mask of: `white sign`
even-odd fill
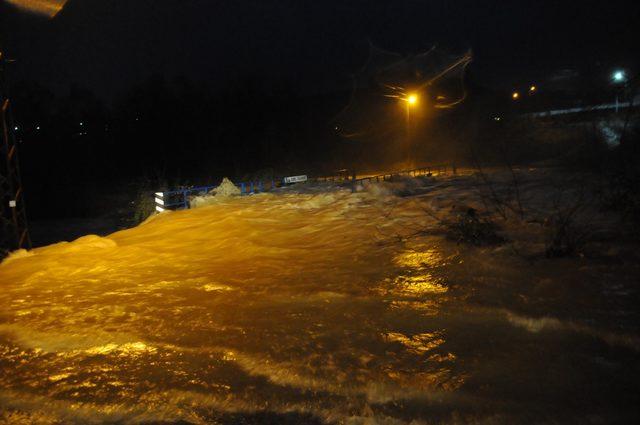
[[[9,207],[11,208],[15,208],[17,205],[16,200],[10,200],[9,203]]]
[[[304,182],[308,180],[308,179],[307,175],[298,175],[300,176],[295,176],[285,177],[284,179],[284,183],[286,184],[293,183]]]

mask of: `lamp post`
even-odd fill
[[[611,80],[614,85],[619,87],[624,85],[626,83],[627,79],[625,71],[620,69],[614,71],[611,75]],[[617,115],[619,108],[619,91],[620,90],[616,89],[615,106],[615,111]]]
[[[406,158],[408,163],[411,158],[411,145],[412,147],[411,138],[411,108],[416,107],[418,103],[419,99],[418,95],[415,93],[409,93],[404,99],[406,111]]]

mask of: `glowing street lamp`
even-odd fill
[[[612,73],[611,77],[612,81],[617,84],[626,82],[626,74],[624,70],[616,70]]]
[[[419,98],[417,93],[410,93],[403,99],[406,103],[406,112],[407,126],[409,126],[410,120],[410,108],[415,106],[418,104]]]
[[[516,91],[512,93],[512,98],[514,101],[519,99],[520,95],[519,92]]]
[[[406,103],[406,149],[407,161],[410,161],[411,157],[411,108],[417,106],[419,98],[417,93],[408,93],[408,95],[403,99]]]
[[[406,112],[407,126],[409,126],[410,122],[410,108],[415,106],[418,104],[419,98],[417,94],[418,93],[409,93],[406,98],[402,99],[406,102]]]
[[[415,107],[418,103],[419,102],[419,98],[417,93],[410,93],[403,99],[406,103],[407,124],[409,123],[410,117],[410,109],[411,107]]]
[[[537,87],[535,85],[531,85],[529,89],[529,93],[532,94],[536,92],[537,91]]]

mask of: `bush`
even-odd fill
[[[602,179],[600,194],[601,205],[605,209],[619,212],[625,220],[630,219],[632,223],[640,220],[640,149],[637,145],[640,141],[640,133],[635,132],[627,135],[627,142],[605,157],[605,172]]]
[[[149,191],[139,191],[134,202],[134,207],[133,216],[132,220],[134,225],[139,224],[145,220],[155,212],[155,203],[153,193]]]
[[[133,209],[129,224],[135,226],[141,223],[149,217],[155,212],[155,207],[154,192],[167,187],[166,183],[162,179],[154,180],[147,178],[141,178],[135,185],[135,196],[132,203]]]
[[[455,221],[445,223],[448,237],[459,243],[467,243],[478,246],[491,245],[496,245],[504,242],[504,238],[497,234],[498,227],[494,222],[489,219],[479,217],[475,209],[469,208],[465,213],[459,214]]]
[[[544,223],[547,230],[547,240],[545,254],[547,258],[556,258],[574,255],[578,253],[583,247],[587,240],[590,233],[586,228],[577,224],[577,215],[580,209],[580,204],[569,208],[560,210],[551,215]]]

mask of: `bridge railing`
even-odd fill
[[[391,180],[395,177],[404,176],[412,177],[427,176],[447,174],[450,171],[456,173],[455,167],[447,164],[437,164],[413,169],[397,171],[397,172],[388,173],[366,176],[354,179],[356,183],[360,182],[362,183],[366,182],[370,183],[375,182],[382,182]]]
[[[328,182],[340,184],[349,184],[383,182],[391,180],[395,177],[404,176],[414,177],[446,174],[450,170],[455,173],[455,166],[444,164],[438,164],[406,170],[354,178],[350,176],[348,170],[338,170],[335,175],[316,177],[305,181],[320,182]],[[199,186],[183,187],[173,190],[154,192],[156,212],[162,212],[166,210],[190,209],[190,199],[195,196],[205,195],[218,186]],[[241,196],[272,191],[277,188],[287,185],[286,178],[278,179],[250,181],[236,184],[239,188]]]
[[[215,184],[208,186],[199,186],[183,187],[172,190],[157,192],[154,193],[155,203],[155,211],[162,212],[166,210],[171,210],[186,209],[190,208],[190,199],[195,196],[199,196],[207,194],[213,189],[217,187]],[[270,191],[282,185],[280,181],[272,180],[266,181],[261,180],[257,181],[241,182],[237,184],[240,190],[241,196]]]

